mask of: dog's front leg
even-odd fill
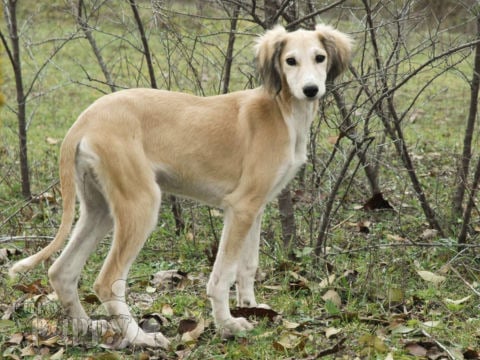
[[[261,223],[263,213],[262,211],[256,218],[248,234],[242,251],[241,258],[237,271],[236,279],[237,295],[237,307],[257,307],[254,290],[255,277],[258,266]]]
[[[211,301],[213,315],[216,325],[223,337],[228,337],[241,331],[252,329],[253,326],[244,318],[236,318],[232,317],[229,307],[229,291],[236,279],[238,270],[241,263],[244,246],[249,246],[246,241],[259,211],[231,209],[225,210],[224,227],[215,263],[207,287],[207,294]]]

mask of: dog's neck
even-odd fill
[[[290,139],[294,144],[295,156],[306,157],[306,148],[310,127],[318,108],[318,100],[301,100],[297,99],[290,94],[289,95],[283,92],[278,95],[277,103],[279,107],[288,128]]]

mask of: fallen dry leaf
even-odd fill
[[[346,337],[345,337],[341,339],[336,344],[329,348],[323,350],[317,354],[316,353],[315,359],[318,359],[325,356],[332,355],[338,352],[343,348],[343,344],[346,340]]]
[[[443,265],[436,271],[437,274],[442,275],[447,275],[452,269],[452,265],[449,263],[447,263]]]
[[[168,304],[163,304],[162,307],[161,311],[162,315],[169,316],[173,316],[174,314],[173,308]]]
[[[394,360],[394,359],[393,355],[390,351],[385,358],[384,360]]]
[[[399,235],[392,234],[388,234],[386,235],[387,239],[397,242],[405,242],[409,240]]]
[[[470,295],[458,300],[453,300],[448,298],[444,299],[445,302],[451,304],[458,305],[462,304],[470,299],[472,295]]]
[[[116,332],[109,328],[101,338],[101,342],[99,346],[101,348],[109,350],[113,350],[124,347],[124,338],[122,334]],[[119,358],[118,354],[114,353],[115,352],[111,352],[104,355],[102,353],[102,360],[109,359],[113,359],[118,360]]]
[[[396,324],[389,327],[389,330],[390,328],[392,334],[407,334],[412,332],[416,330],[415,328],[403,325],[404,324]]]
[[[423,322],[422,325],[423,326],[427,328],[434,328],[438,327],[441,323],[441,321],[425,321],[427,322]]]
[[[405,349],[412,355],[420,357],[424,357],[426,356],[429,349],[435,346],[436,345],[432,343],[422,342],[410,342],[405,345]]]
[[[294,278],[295,280],[299,280],[305,283],[308,283],[308,280],[303,276],[294,271],[289,271],[290,276]]]
[[[282,324],[285,329],[287,329],[292,330],[298,328],[301,324],[293,322],[291,322],[285,319],[283,319]]]
[[[293,271],[288,272],[292,278],[293,276],[293,278],[289,283],[289,287],[291,291],[298,292],[304,292],[308,294],[312,292],[309,285],[309,281],[304,277]]]
[[[147,286],[145,289],[146,293],[148,294],[152,294],[156,292],[157,290],[156,288],[151,286]]]
[[[359,221],[356,225],[356,229],[359,233],[368,234],[370,233],[370,229],[371,223],[370,221]]]
[[[343,278],[351,285],[356,282],[357,278],[358,278],[359,272],[356,270],[347,270],[343,273],[342,278]]]
[[[154,302],[154,298],[151,294],[147,293],[130,293],[129,296],[129,301],[130,301],[135,304],[136,307],[140,310],[145,311],[149,311],[151,308]]]
[[[389,203],[387,200],[385,200],[382,193],[378,193],[374,195],[363,205],[363,209],[368,211],[379,210],[393,210],[393,208]]]
[[[33,328],[36,332],[38,334],[43,338],[50,338],[54,336],[58,333],[58,325],[56,320],[53,320],[35,317],[36,318],[33,318],[31,322],[32,330]]]
[[[438,285],[446,280],[446,277],[439,275],[436,274],[429,271],[421,270],[417,270],[418,275],[423,279],[428,282],[430,282],[434,284],[434,285]]]
[[[480,351],[475,350],[471,348],[467,348],[463,353],[463,355],[464,359],[473,360],[478,359],[476,360],[480,359]]]
[[[334,290],[330,289],[322,296],[322,298],[325,302],[330,301],[338,308],[340,308],[342,304],[341,298],[340,297],[338,293]]]
[[[39,343],[41,345],[52,347],[60,344],[58,342],[62,340],[62,337],[58,335],[56,335],[46,339],[40,340]]]
[[[19,284],[13,285],[13,288],[27,294],[39,295],[42,294],[48,294],[48,291],[46,287],[41,284],[41,279],[38,279],[29,284]]]
[[[43,203],[50,204],[52,205],[57,203],[57,201],[56,197],[54,193],[44,192],[46,193],[39,194],[39,195],[34,197],[32,200],[33,203]]]
[[[87,303],[90,304],[94,304],[98,305],[101,304],[101,303],[96,294],[91,293],[86,295],[85,295],[82,300]]]
[[[64,353],[65,349],[62,347],[54,354],[48,359],[53,360],[59,360],[64,359]]]
[[[196,321],[196,326],[190,330],[182,333],[181,340],[186,343],[191,342],[196,340],[203,334],[205,330],[206,324],[205,320],[202,317],[197,323]]]
[[[58,139],[47,136],[45,139],[46,143],[50,145],[56,145],[61,141]]]
[[[325,333],[327,339],[328,339],[337,335],[343,330],[341,329],[336,328],[332,327],[330,327],[325,330]]]
[[[434,229],[427,229],[422,232],[421,237],[424,240],[430,240],[434,238],[438,235],[438,230]]]
[[[30,344],[25,347],[26,348],[21,349],[21,357],[25,357],[32,356],[36,355],[36,352],[34,347],[33,344]]]
[[[303,350],[307,341],[308,337],[304,334],[296,332],[285,332],[281,334],[279,339],[272,344],[275,349],[280,351],[291,350]]]
[[[13,333],[10,338],[6,341],[6,344],[15,345],[19,345],[24,339],[24,335],[21,333]]]
[[[156,313],[147,313],[149,314],[144,314],[140,320],[139,321],[139,327],[145,331],[151,333],[156,332],[160,332],[162,327],[163,326],[168,323],[168,321],[162,314]]]
[[[335,274],[331,274],[320,282],[318,286],[321,289],[325,288],[332,285],[336,278],[336,276]]]
[[[292,280],[291,282],[290,280],[289,287],[290,291],[297,292],[303,292],[309,294],[310,294],[311,290],[309,286],[304,282],[301,280]]]
[[[187,276],[188,274],[179,270],[164,270],[158,272],[154,274],[150,282],[155,288],[160,290],[167,289],[171,290],[176,289],[183,289],[190,281]]]
[[[249,318],[254,317],[258,319],[267,319],[274,322],[279,315],[279,313],[271,309],[269,309],[258,307],[246,308],[248,307],[240,307],[238,308],[231,309],[232,316],[236,317],[240,317]]]
[[[45,294],[36,295],[29,298],[25,300],[23,307],[25,311],[32,313],[38,313],[39,310],[44,309],[49,310],[47,311],[52,311],[58,307],[58,303],[56,303],[57,298],[55,293],[51,293],[47,295]]]
[[[183,348],[185,349],[176,350],[175,353],[176,355],[178,360],[190,359],[191,358],[190,356],[192,352],[192,348],[188,347]]]
[[[0,264],[5,262],[9,260],[14,256],[22,254],[21,253],[21,251],[17,249],[3,248],[1,248],[0,251]]]
[[[178,332],[181,335],[187,332],[194,330],[197,326],[198,324],[196,320],[192,319],[181,319],[179,323]]]

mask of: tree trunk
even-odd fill
[[[470,164],[472,153],[472,142],[474,130],[478,109],[478,97],[480,85],[480,44],[475,45],[474,68],[470,89],[470,104],[463,144],[463,150],[457,174],[458,184],[453,199],[453,214],[456,218],[461,215],[464,196],[468,181],[469,166]],[[477,15],[476,19],[477,29],[477,39],[480,39],[480,15]]]
[[[470,225],[471,215],[473,209],[475,205],[475,199],[480,181],[480,157],[476,166],[474,177],[472,184],[472,189],[469,194],[467,204],[464,212],[463,213],[463,220],[461,229],[458,238],[458,244],[465,244],[467,240],[468,230]]]
[[[17,0],[4,1],[4,15],[7,22],[9,35],[11,43],[11,51],[5,38],[2,34],[2,41],[9,55],[9,58],[14,72],[16,91],[18,130],[20,165],[22,192],[23,197],[27,199],[31,199],[31,190],[29,172],[27,145],[26,110],[26,98],[23,81],[20,54],[20,40],[18,34],[16,12]]]
[[[146,61],[150,79],[151,87],[157,89],[157,85],[153,67],[153,64],[151,55],[148,42],[143,25],[135,0],[129,0],[130,5],[139,31],[143,47],[143,52],[145,56]]]
[[[280,194],[278,197],[278,204],[282,229],[282,237],[285,250],[290,250],[292,246],[296,241],[296,226],[294,214],[294,208],[290,188],[287,186]]]
[[[464,140],[464,147],[458,176],[460,180],[455,193],[454,202],[454,214],[458,215],[462,213],[462,208],[463,200],[466,189],[470,162],[472,154],[471,148],[474,128],[478,110],[478,96],[480,88],[480,43],[477,43],[475,47],[474,68],[471,85],[470,100],[470,106]],[[470,226],[471,214],[475,204],[475,197],[480,179],[480,158],[476,166],[474,177],[471,185],[467,204],[463,212],[462,221],[462,226],[458,238],[458,244],[466,244],[468,228]],[[480,39],[480,14],[476,16],[477,32],[477,39]]]
[[[277,11],[277,4],[275,0],[265,0],[264,9],[265,22],[264,23],[266,28],[268,29],[272,28],[275,24],[275,18]]]
[[[235,41],[235,37],[237,28],[238,18],[240,12],[240,8],[237,4],[233,11],[233,15],[229,15],[231,19],[230,22],[230,30],[227,48],[224,69],[223,84],[222,93],[224,94],[228,93],[230,81],[232,62],[233,64],[233,54]]]

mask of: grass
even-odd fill
[[[350,186],[341,188],[342,201],[332,219],[325,256],[314,258],[312,250],[324,199],[328,194],[342,160],[330,166],[318,192],[310,185],[311,169],[307,168],[306,186],[294,181],[291,189],[302,190],[295,205],[299,241],[296,261],[291,261],[282,245],[279,215],[275,202],[267,208],[262,230],[261,273],[257,286],[258,299],[280,313],[281,317],[272,322],[260,316],[254,331],[226,341],[219,338],[210,322],[196,341],[183,344],[177,332],[182,319],[211,320],[209,301],[205,294],[205,286],[211,266],[207,254],[215,237],[221,234],[221,217],[209,214],[206,207],[187,201],[182,202],[188,230],[177,236],[168,203],[163,206],[158,225],[130,271],[128,300],[138,319],[146,314],[159,313],[167,319],[161,330],[174,341],[170,350],[135,349],[113,350],[92,342],[87,346],[73,347],[60,330],[64,316],[57,302],[34,293],[51,291],[46,275],[49,262],[14,281],[0,276],[0,312],[6,319],[0,321],[0,352],[6,358],[35,356],[97,359],[136,358],[245,359],[384,358],[391,354],[394,359],[414,359],[407,345],[412,344],[429,349],[432,354],[463,354],[470,348],[478,352],[480,320],[478,316],[478,257],[474,251],[457,252],[453,239],[422,236],[427,228],[402,166],[393,151],[393,146],[387,142],[385,148],[380,177],[384,191],[396,211],[365,212],[357,209],[368,198],[368,187],[359,172]],[[0,225],[0,236],[54,236],[62,212],[59,190],[56,184],[59,143],[76,116],[108,87],[96,81],[87,82],[86,73],[95,79],[103,79],[86,40],[78,38],[68,43],[48,66],[33,89],[29,104],[29,150],[33,191],[38,194],[49,188],[48,200],[26,203],[20,198],[15,117],[7,106],[3,108],[0,137]],[[450,189],[454,183],[455,155],[459,152],[468,101],[468,87],[458,71],[468,72],[470,64],[462,63],[458,68],[439,77],[418,100],[416,120],[405,121],[404,126],[418,173],[429,197],[443,220],[449,219]],[[192,78],[194,66],[200,76],[203,91],[210,95],[218,92],[228,22],[186,17],[170,12],[169,22],[157,28],[149,22],[150,42],[161,87],[200,93],[201,89]],[[107,5],[90,20],[101,30],[94,33],[118,84],[126,86],[149,86],[141,56],[131,50],[129,42],[139,43],[127,4]],[[24,51],[26,80],[31,80],[36,67],[47,59],[53,48],[73,32],[75,28],[61,1],[49,6],[38,4],[36,15],[26,7],[20,9],[19,19],[29,19],[22,34],[31,43],[29,51]],[[241,22],[237,50],[231,89],[245,88],[253,71],[250,34],[261,31],[247,22]],[[109,248],[109,239],[105,239],[87,265],[78,286],[88,312],[99,315],[102,311],[92,295],[91,285]],[[13,260],[33,253],[46,244],[48,240],[5,242],[1,249],[11,251],[0,266],[3,275]],[[152,287],[150,275],[173,268],[189,274],[184,284],[161,290]],[[333,149],[327,138],[338,134],[334,122],[330,120],[320,130],[317,152],[321,159],[326,159]],[[397,102],[407,102],[411,93],[432,76],[434,69],[423,73],[398,94]],[[13,107],[14,89],[10,73],[4,70],[6,103]],[[443,281],[424,280],[418,273],[423,270],[445,277]],[[49,342],[38,344],[29,335],[40,331]],[[324,297],[329,289],[339,296],[340,304]],[[182,33],[181,41],[175,38],[167,25]],[[181,3],[179,11],[194,11],[191,5]],[[45,325],[35,328],[35,319],[46,320]],[[113,37],[110,33],[121,33],[125,40]],[[15,342],[14,334],[22,334],[19,343]],[[210,35],[222,32],[220,41]],[[369,232],[359,231],[360,222]],[[148,8],[142,8],[144,16],[148,18]],[[49,38],[57,38],[55,42],[42,42]],[[142,76],[135,75],[142,66]]]

